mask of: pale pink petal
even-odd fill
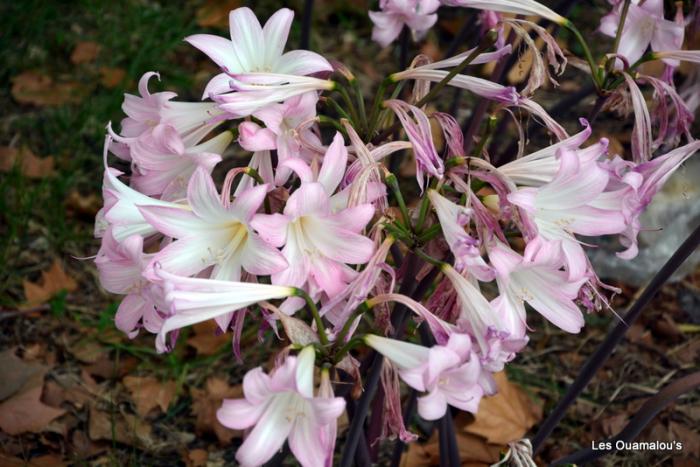
[[[287,227],[290,221],[289,217],[282,214],[275,213],[270,215],[264,214],[256,214],[250,222],[251,227],[257,231],[261,237],[263,239],[272,246],[279,247],[283,246],[286,242],[287,234]]]
[[[239,139],[238,141],[243,148],[248,151],[253,151],[271,150],[276,149],[276,136],[270,129],[261,127],[256,123],[249,121],[244,121],[239,126]]]
[[[227,428],[234,429],[243,430],[255,425],[259,420],[266,407],[264,403],[253,404],[247,400],[243,399],[223,399],[221,407],[217,410],[216,415],[218,421]]]
[[[276,249],[255,235],[250,234],[248,238],[241,256],[241,263],[244,269],[248,272],[255,275],[269,275],[279,272],[288,267],[288,263],[282,254]]]
[[[197,34],[186,37],[185,41],[189,43],[203,52],[218,65],[223,69],[232,73],[238,73],[244,70],[237,59],[234,45],[230,40],[217,36],[205,34]]]
[[[286,396],[279,395],[273,398],[259,418],[258,422],[240,447],[236,453],[236,460],[243,466],[258,466],[263,464],[271,458],[283,445],[293,427],[292,419],[287,414],[289,397],[299,397],[294,395]]]
[[[205,169],[200,167],[193,174],[188,185],[187,195],[188,201],[194,213],[203,220],[213,223],[219,221],[222,217],[226,216],[226,212],[222,205],[217,189],[209,172]]]
[[[270,376],[265,373],[261,367],[257,367],[247,372],[243,379],[243,391],[246,399],[252,403],[258,405],[265,401],[270,394]]]
[[[307,417],[298,417],[289,435],[289,446],[294,456],[303,467],[323,467],[326,459],[326,447],[321,441],[322,432],[321,426],[314,420]]]
[[[313,52],[302,50],[293,50],[282,55],[277,63],[276,72],[294,75],[310,75],[316,73],[327,71],[332,71],[332,67],[328,61],[320,55]]]
[[[446,397],[437,387],[427,395],[422,397],[419,397],[417,401],[418,407],[418,412],[421,417],[426,420],[435,420],[439,419],[445,415],[448,406]]]
[[[352,264],[362,264],[368,261],[374,250],[374,244],[371,239],[344,229],[333,222],[315,217],[309,217],[305,222],[305,226],[309,226],[307,234],[313,239],[314,244],[323,255],[336,261]]]
[[[276,11],[268,20],[263,28],[263,32],[265,49],[265,63],[270,64],[274,63],[281,56],[288,38],[289,31],[293,20],[294,13],[291,9],[283,8]]]
[[[396,15],[381,12],[369,11],[368,14],[374,25],[372,33],[372,39],[378,43],[383,47],[386,47],[398,37],[403,27],[403,24]]]
[[[336,132],[332,143],[329,147],[324,156],[323,162],[318,177],[318,182],[322,184],[326,190],[326,193],[330,196],[335,191],[343,177],[347,165],[348,155],[341,132]]]
[[[234,49],[239,62],[242,66],[244,71],[258,71],[258,69],[265,65],[265,40],[262,29],[258,20],[252,10],[246,7],[241,7],[230,12],[229,16],[229,20],[231,40],[235,47]]]
[[[210,96],[222,94],[227,93],[231,91],[230,80],[231,80],[230,76],[225,73],[220,73],[212,78],[207,84],[204,90],[202,95],[202,99],[210,98]]]
[[[269,187],[267,184],[262,184],[246,190],[239,194],[234,200],[230,207],[230,211],[239,215],[243,219],[249,222],[255,215],[263,203],[268,191]]]
[[[366,228],[374,215],[375,210],[373,204],[363,204],[340,210],[328,218],[328,220],[333,222],[337,227],[354,232],[360,232]]]

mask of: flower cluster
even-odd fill
[[[684,19],[665,20],[662,1],[617,3],[601,23],[601,32],[623,37],[607,66],[608,77],[592,76],[597,85],[618,84],[609,90],[635,114],[631,159],[612,152],[605,138],[594,139],[592,125],[582,118],[579,132],[572,135],[532,99],[535,90],[567,65],[563,52],[544,28],[531,25],[546,46],[525,89],[521,90],[464,73],[466,65],[499,61],[513,52],[500,34],[485,34],[479,47],[435,63],[422,56],[383,82],[368,112],[355,76],[344,66],[302,49],[283,53],[293,17],[291,10],[278,10],[263,27],[248,7],[230,12],[231,39],[201,33],[185,39],[222,68],[205,87],[202,103],[178,102],[174,93],[149,91],[155,72],[146,73],[139,83],[139,95],[126,95],[119,132],[109,126],[104,149],[104,205],[96,221],[95,234],[103,242],[95,260],[104,289],[124,296],[115,318],[116,326],[131,337],[142,331],[155,334],[158,352],[173,350],[181,328],[213,319],[221,332],[232,332],[234,350],[239,357],[242,326],[259,326],[260,334],[281,344],[272,370],[250,369],[243,380],[244,398],[225,400],[217,416],[223,425],[248,432],[235,457],[243,465],[262,465],[287,442],[302,466],[331,465],[339,419],[351,394],[334,395],[340,379],[362,386],[364,366],[355,358],[364,346],[385,356],[382,379],[387,410],[384,435],[412,439],[401,417],[399,380],[419,393],[417,413],[427,421],[443,418],[449,406],[475,413],[482,397],[497,391],[492,375],[523,351],[528,341],[528,313],[535,312],[565,332],[577,334],[585,324],[584,313],[607,310],[611,287],[601,282],[587,257],[585,237],[618,237],[622,259],[636,256],[641,214],[670,175],[700,148],[689,132],[693,116],[671,80],[678,60],[697,61],[698,52],[681,50]],[[467,90],[509,116],[515,108],[536,117],[555,141],[549,145],[504,163],[492,164],[483,143],[473,153],[455,117],[425,106],[445,84]],[[434,24],[441,1],[380,1],[381,12],[370,12],[376,41],[387,46],[407,24],[417,38]],[[482,9],[481,20],[497,30],[509,22],[516,34],[528,36],[526,21],[503,18],[502,14],[538,15],[569,28],[571,22],[535,1],[442,1],[444,5]],[[388,159],[411,149],[420,198],[416,209],[409,209]],[[670,69],[663,79],[641,75],[630,68],[652,44],[648,59],[663,59]],[[639,86],[650,82],[665,112],[650,112]],[[391,312],[391,301],[421,326],[421,343],[405,332],[405,315]],[[413,85],[412,96],[384,99],[385,89],[400,83]],[[245,164],[232,168],[231,153],[246,154]],[[109,165],[110,153],[118,158],[125,173]],[[417,277],[433,286],[416,288]],[[277,325],[281,325],[287,339],[278,338]]]

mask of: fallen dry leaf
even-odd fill
[[[27,301],[25,307],[26,309],[46,303],[58,293],[64,290],[71,293],[77,289],[77,282],[67,274],[63,269],[60,262],[56,259],[48,270],[42,271],[40,280],[36,284],[25,279],[23,282],[25,296]]]
[[[126,75],[126,70],[120,68],[106,67],[102,67],[99,69],[100,77],[100,84],[105,87],[109,89],[113,89],[120,85],[123,81]]]
[[[231,334],[217,333],[218,327],[215,321],[211,320],[193,325],[194,335],[187,340],[187,344],[195,348],[198,355],[214,355],[225,345],[231,345]]]
[[[175,381],[160,382],[155,377],[144,377],[128,376],[123,379],[124,384],[131,394],[138,414],[144,418],[153,408],[159,407],[164,413],[175,398],[177,389],[177,385]]]
[[[495,396],[484,397],[481,401],[478,411],[473,422],[464,426],[464,431],[484,437],[490,443],[502,445],[521,439],[530,428],[541,419],[542,413],[541,406],[535,403],[516,385],[509,382],[504,372],[500,372],[494,375],[498,388],[498,392]]]
[[[85,196],[75,189],[70,191],[65,200],[67,211],[77,215],[83,215],[87,217],[94,217],[102,206],[103,202],[101,196],[91,193]]]
[[[145,447],[149,447],[153,445],[154,441],[151,436],[151,425],[144,420],[138,417],[118,413],[110,414],[91,406],[89,414],[88,433],[91,440],[102,440],[115,441],[130,445],[137,445]]]
[[[0,452],[0,464],[4,467],[62,467],[68,465],[60,456],[52,454],[42,455],[26,460],[16,457],[7,455]]]
[[[0,353],[0,371],[3,381],[0,387],[0,401],[4,400],[18,392],[33,377],[37,375],[41,375],[42,379],[48,368],[37,363],[28,363],[16,356],[14,349],[8,349]]]
[[[487,443],[482,437],[461,431],[462,430],[456,430],[456,437],[462,466],[488,466],[498,461],[501,451],[504,447]],[[430,439],[425,444],[417,443],[413,443],[409,444],[408,449],[404,454],[401,461],[401,467],[431,467],[440,465],[440,459],[439,436],[437,430]]]
[[[88,337],[84,337],[70,344],[67,348],[71,355],[72,355],[83,363],[92,364],[98,361],[104,354],[105,350],[94,338]]]
[[[195,429],[198,434],[205,433],[214,433],[222,444],[228,444],[235,437],[240,436],[241,432],[238,430],[232,430],[221,425],[216,417],[216,411],[219,409],[224,398],[233,398],[242,397],[242,386],[231,387],[225,380],[215,377],[211,377],[206,381],[204,389],[192,388],[190,392],[193,400],[192,407],[192,411],[196,416]]]
[[[206,0],[202,6],[196,11],[196,21],[199,26],[204,27],[212,27],[222,29],[229,29],[229,12],[241,6],[241,0]]]
[[[203,449],[194,449],[186,452],[186,456],[183,456],[183,459],[187,467],[204,467],[207,465],[208,457],[208,452]]]
[[[27,432],[33,432],[37,433],[43,431],[49,424],[53,420],[64,414],[65,410],[54,408],[41,402],[44,373],[37,373],[30,378],[16,394],[0,404],[0,429],[11,436]]]
[[[26,71],[12,78],[12,84],[11,94],[16,101],[22,104],[30,104],[40,106],[56,106],[81,101],[86,94],[86,88],[79,83],[71,81],[54,82],[51,77],[32,71]]]
[[[70,59],[72,63],[76,64],[87,63],[93,61],[99,54],[101,47],[98,43],[91,41],[85,41],[81,42],[78,42],[71,55]]]
[[[44,157],[37,157],[29,148],[23,147],[19,149],[10,147],[0,147],[0,171],[6,172],[11,171],[15,164],[19,165],[21,173],[30,178],[43,178],[54,174],[54,160],[52,156]]]

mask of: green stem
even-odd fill
[[[316,305],[308,294],[302,289],[296,288],[295,295],[303,298],[305,301],[312,315],[317,327],[319,336],[320,343],[325,347],[329,344],[328,338],[320,315],[318,309]]]
[[[391,80],[389,78],[385,78],[381,83],[375,96],[372,107],[368,128],[368,134],[367,132],[368,139],[373,134],[377,124],[379,115],[382,105],[384,95],[389,84],[391,84]]]
[[[351,84],[354,90],[359,112],[360,116],[360,121],[362,124],[363,131],[367,132],[369,128],[368,125],[368,120],[365,107],[364,97],[358,80],[356,79],[351,80]]]
[[[359,316],[370,310],[366,303],[367,302],[362,302],[346,321],[341,330],[337,336],[335,341],[337,345],[338,344],[344,342],[346,337],[348,334],[353,323],[356,319]]]
[[[616,33],[613,48],[613,53],[616,54],[618,50],[621,38],[621,36],[624,26],[629,9],[632,0],[625,0],[620,16],[620,19]]]
[[[352,120],[345,110],[332,98],[327,96],[321,97],[321,101],[329,105],[339,114],[340,118],[344,118],[348,120]]]
[[[462,71],[480,54],[489,48],[495,43],[496,37],[496,33],[493,31],[489,31],[489,33],[484,36],[484,38],[477,48],[463,60],[460,64],[455,67],[423,97],[415,105],[416,107],[420,107],[424,105],[437,95],[454,77]]]
[[[497,121],[497,117],[494,115],[490,115],[488,119],[487,124],[484,135],[480,139],[479,143],[475,149],[473,155],[475,157],[480,157],[485,147],[490,140],[495,130]]]
[[[573,33],[573,34],[583,49],[585,58],[591,71],[592,78],[597,89],[600,90],[602,84],[600,71],[594,59],[587,43],[577,28],[570,20],[566,19],[563,26]]]
[[[403,219],[404,225],[407,229],[411,229],[411,225],[410,218],[407,207],[399,186],[397,179],[395,175],[391,173],[387,173],[385,176],[385,180],[391,189],[398,203],[401,214]]]
[[[431,240],[437,236],[441,232],[441,228],[440,224],[436,224],[426,229],[418,238],[419,243],[425,243]]]
[[[431,264],[440,268],[445,264],[444,262],[432,257],[418,248],[417,248],[413,250],[416,255],[425,261]]]
[[[341,95],[349,111],[351,116],[350,120],[353,124],[353,126],[358,126],[359,122],[360,122],[358,114],[356,109],[345,87],[339,84],[336,89]]]
[[[330,117],[323,115],[319,115],[318,117],[320,125],[321,124],[328,124],[332,126],[337,130],[347,137],[347,134],[345,128],[341,125],[339,121],[331,117]]]
[[[355,337],[351,339],[344,345],[338,351],[334,356],[334,360],[336,364],[340,362],[350,350],[360,344],[364,343],[363,335],[358,337]]]

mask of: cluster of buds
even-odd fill
[[[493,376],[528,345],[527,312],[536,312],[565,332],[577,334],[584,325],[584,312],[607,311],[611,287],[599,281],[580,237],[619,236],[621,258],[636,256],[640,215],[667,178],[700,147],[688,134],[693,115],[670,81],[629,74],[629,62],[638,60],[651,41],[654,52],[649,59],[663,59],[673,68],[679,59],[698,60],[696,51],[656,50],[676,44],[678,23],[665,20],[650,0],[624,10],[630,21],[653,22],[654,28],[636,45],[627,40],[611,59],[610,80],[619,75],[635,117],[632,161],[610,152],[607,139],[592,140],[592,126],[582,118],[580,131],[572,136],[531,97],[551,67],[561,74],[567,59],[546,30],[535,25],[546,46],[547,62],[523,91],[463,73],[466,65],[497,61],[513,52],[500,33],[485,34],[479,47],[436,63],[419,55],[410,67],[384,79],[368,113],[357,80],[346,67],[304,49],[283,53],[293,17],[291,10],[278,10],[263,27],[248,7],[230,12],[231,39],[202,34],[185,38],[222,69],[205,87],[202,103],[177,102],[175,93],[148,91],[155,72],[146,73],[139,82],[139,96],[126,95],[122,108],[127,115],[116,132],[109,125],[104,150],[104,205],[96,221],[95,234],[103,242],[95,260],[104,289],[125,296],[114,319],[118,328],[133,337],[143,330],[154,334],[158,352],[173,350],[181,328],[213,319],[221,332],[233,334],[233,352],[239,357],[242,326],[257,326],[280,343],[272,370],[250,369],[243,380],[244,398],[225,400],[217,416],[224,426],[248,431],[235,457],[243,465],[262,465],[288,441],[292,453],[304,467],[332,464],[338,421],[352,392],[336,396],[340,379],[362,388],[365,367],[356,358],[364,349],[384,355],[385,435],[413,439],[401,417],[399,380],[419,393],[417,413],[427,421],[442,418],[450,406],[475,414],[481,398],[497,391]],[[446,85],[464,89],[492,102],[498,113],[516,108],[538,118],[557,142],[495,167],[481,143],[474,154],[466,154],[463,131],[454,117],[425,106]],[[405,23],[419,34],[434,24],[439,1],[381,2],[383,12],[370,12],[378,42],[391,43]],[[502,19],[501,13],[536,14],[567,27],[572,23],[537,2],[449,0],[446,5],[483,9],[482,20],[497,29],[506,24],[526,35],[522,20]],[[418,189],[422,194],[417,209],[408,209],[396,177],[384,164],[393,153],[412,150]],[[677,107],[662,139],[653,140],[649,111],[636,82],[648,81]],[[222,172],[221,164],[236,143],[248,154],[247,165]],[[421,328],[421,343],[404,331],[406,316],[389,315],[391,301]],[[414,86],[411,97],[383,100],[386,88],[405,82]],[[618,5],[601,23],[601,31],[615,35],[622,6]],[[131,166],[128,175],[108,165],[109,153]],[[620,35],[633,34],[629,22]],[[430,287],[416,287],[418,278]]]

